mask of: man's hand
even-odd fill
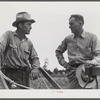
[[[87,60],[85,64],[86,69],[87,68],[90,68],[100,65],[96,60]]]
[[[64,69],[65,68],[70,71],[71,69],[71,68],[70,64],[66,62],[64,65]]]
[[[87,59],[86,64],[98,65],[100,65],[100,63],[99,63],[95,60],[88,60]]]
[[[32,69],[30,77],[34,80],[38,78],[39,74],[39,69],[37,68],[33,68],[35,69]]]

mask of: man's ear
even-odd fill
[[[22,23],[18,23],[19,28],[22,28]]]
[[[79,21],[79,23],[82,27],[83,26],[83,22],[81,21]]]

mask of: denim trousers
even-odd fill
[[[79,65],[80,65],[82,64],[77,64],[73,63],[75,64],[70,63],[71,68],[68,70],[68,74],[67,77],[69,81],[68,80],[67,88],[70,89],[82,89],[82,87],[80,86],[76,77],[76,70]]]
[[[29,71],[28,73],[27,69],[16,69],[8,68],[4,68],[6,69],[2,69],[2,72],[9,78],[15,82],[22,85],[30,87],[29,86]],[[9,88],[11,88],[11,84],[7,81],[6,81]],[[17,86],[16,88],[20,89],[18,88],[21,88]]]
[[[67,76],[69,81],[68,82],[67,86],[69,90],[70,89],[82,89],[82,87],[80,86],[76,77],[76,73],[75,75],[76,71],[76,69],[71,69],[71,71],[69,71]]]

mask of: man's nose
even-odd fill
[[[32,26],[30,26],[30,29],[32,29]]]
[[[68,27],[71,28],[71,26]]]

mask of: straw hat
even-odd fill
[[[80,65],[76,70],[76,76],[78,80],[80,86],[82,87],[86,86],[85,85],[87,86],[84,88],[91,88],[95,86],[96,84],[96,82],[94,78],[90,77],[90,80],[87,85],[86,84],[89,78],[88,75],[85,75],[85,65],[83,64],[84,65]]]

